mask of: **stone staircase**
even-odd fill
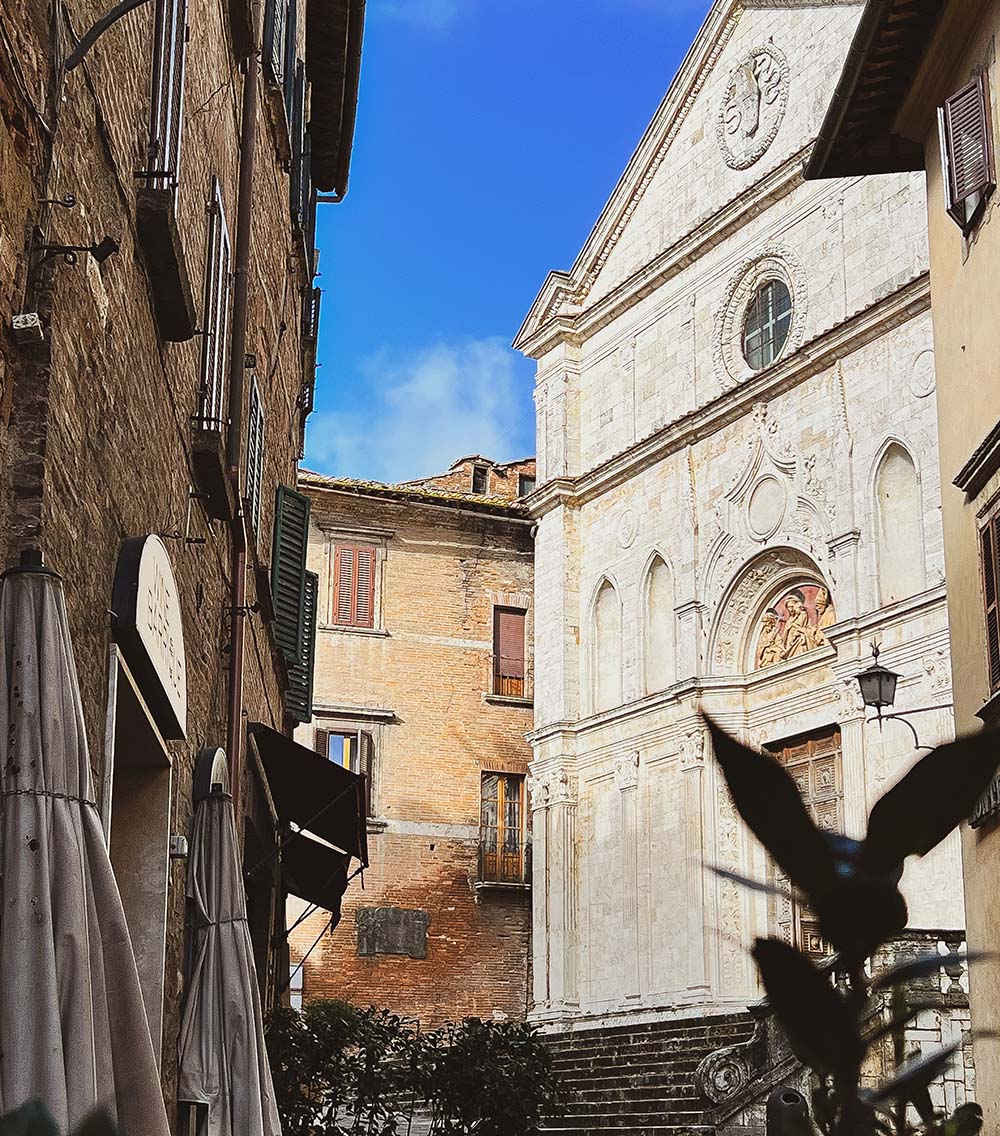
[[[700,1096],[695,1084],[695,1070],[705,1056],[723,1047],[749,1041],[754,1031],[754,1021],[748,1013],[549,1035],[547,1039],[560,1080],[563,1103],[562,1115],[548,1119],[545,1132],[625,1136],[707,1136],[716,1130],[705,1118],[709,1103]]]

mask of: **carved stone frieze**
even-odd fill
[[[790,72],[788,60],[772,42],[757,46],[743,55],[732,69],[719,111],[716,127],[719,146],[726,165],[734,169],[746,169],[764,154],[776,137],[784,117],[788,99]]]
[[[546,770],[531,777],[528,784],[531,808],[535,810],[559,804],[576,805],[578,800],[577,777],[565,769]]]
[[[703,730],[697,730],[680,739],[679,750],[681,757],[681,764],[683,769],[700,767],[704,761],[706,742],[706,736]]]
[[[638,751],[631,751],[617,757],[614,762],[614,772],[616,784],[619,790],[623,791],[635,788],[638,782],[638,775],[640,756]]]

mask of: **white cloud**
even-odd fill
[[[362,367],[362,386],[371,396],[364,412],[316,412],[310,419],[304,465],[323,473],[393,482],[412,479],[443,471],[460,456],[478,452],[499,461],[528,455],[533,449],[533,410],[530,373],[500,337],[436,345],[409,353],[383,350],[370,357]]]
[[[460,9],[460,0],[369,0],[368,11],[370,15],[392,19],[435,30],[440,30],[450,26],[458,16]]]

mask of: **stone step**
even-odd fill
[[[665,1031],[632,1030],[628,1031],[589,1031],[555,1036],[545,1039],[548,1046],[553,1052],[571,1051],[595,1044],[610,1047],[639,1043],[716,1041],[723,1039],[749,1037],[753,1031],[752,1023],[727,1023],[720,1026],[704,1026]]]
[[[660,1117],[662,1121],[698,1123],[703,1115],[703,1109],[693,1100],[679,1102],[668,1098],[658,1099],[645,1099],[641,1101],[626,1101],[568,1102],[563,1105],[563,1112],[565,1117],[623,1116],[630,1120],[640,1117],[651,1116]]]
[[[588,1122],[570,1125],[561,1120],[558,1124],[544,1124],[540,1131],[558,1134],[600,1133],[609,1136],[714,1136],[715,1130],[711,1126],[705,1125],[675,1124],[659,1124],[643,1125],[629,1124],[595,1127]]]
[[[578,1081],[570,1088],[568,1082],[560,1081],[561,1088],[567,1096],[571,1095],[574,1100],[605,1099],[641,1100],[670,1098],[680,1101],[687,1101],[696,1099],[696,1091],[691,1080],[662,1078],[636,1082],[619,1079],[604,1079],[600,1081]]]

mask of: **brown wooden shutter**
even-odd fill
[[[994,186],[993,161],[988,82],[985,72],[946,100],[940,114],[940,122],[948,212],[964,228],[968,228],[978,214],[987,194]],[[975,195],[979,195],[978,201],[969,202]]]
[[[370,548],[360,548],[355,550],[356,562],[356,590],[354,622],[356,626],[368,628],[373,627],[374,602],[375,550]]]
[[[998,524],[995,518],[981,530],[981,560],[984,598],[989,678],[991,693],[995,692],[1000,684],[1000,608],[997,591],[997,568],[998,550],[997,546]]]
[[[354,771],[365,776],[365,787],[366,815],[370,817],[374,816],[373,803],[374,753],[374,742],[371,734],[363,731],[359,731],[357,745],[357,766]]]
[[[525,692],[525,611],[507,608],[496,608],[494,614],[494,693],[507,696],[522,697]]]
[[[314,750],[325,758],[329,758],[329,742],[330,730],[323,728],[316,728],[314,732],[314,741],[313,746]]]
[[[354,582],[354,549],[338,546],[335,549],[334,575],[335,587],[334,604],[335,622],[339,624],[352,625]]]

